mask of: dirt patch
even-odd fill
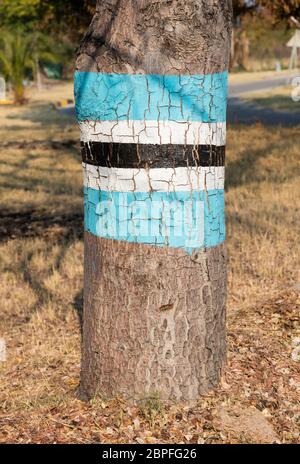
[[[253,443],[274,443],[280,441],[272,426],[262,412],[253,407],[247,408],[243,407],[243,404],[229,409],[224,406],[220,408],[219,415],[219,424],[220,429],[228,429],[229,432],[234,434],[243,435],[245,440]]]

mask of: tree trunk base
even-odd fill
[[[155,395],[164,401],[193,401],[217,385],[226,359],[225,314],[226,292],[226,260],[224,244],[189,255],[180,249],[160,247],[103,239],[85,232],[85,286],[82,366],[80,394],[89,397],[100,396],[107,399],[120,396],[133,402]]]

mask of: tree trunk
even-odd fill
[[[224,169],[226,126],[227,72],[230,52],[231,0],[102,0],[97,2],[96,13],[79,50],[75,78],[76,111],[81,130],[81,140],[84,174],[85,218],[85,268],[81,392],[89,397],[96,395],[107,397],[122,396],[135,402],[155,393],[163,400],[190,401],[217,385],[226,355],[225,324],[226,277],[224,202]]]

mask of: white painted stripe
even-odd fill
[[[211,145],[222,146],[226,144],[226,123],[185,122],[166,120],[168,121],[152,121],[124,120],[122,121],[84,121],[79,123],[81,132],[81,141],[86,142],[92,141],[116,143],[128,143],[151,144]]]
[[[159,191],[164,192],[206,190],[224,189],[224,179],[225,167],[190,167],[168,168],[142,169],[113,168],[93,166],[82,162],[84,170],[84,186],[90,188],[97,190],[123,192],[144,192]]]

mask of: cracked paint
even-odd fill
[[[217,246],[225,240],[224,185],[224,172],[226,128],[227,72],[204,75],[119,74],[76,71],[75,78],[76,112],[81,132],[84,179],[85,229],[93,235],[114,240],[184,249],[190,256],[194,250]]]

